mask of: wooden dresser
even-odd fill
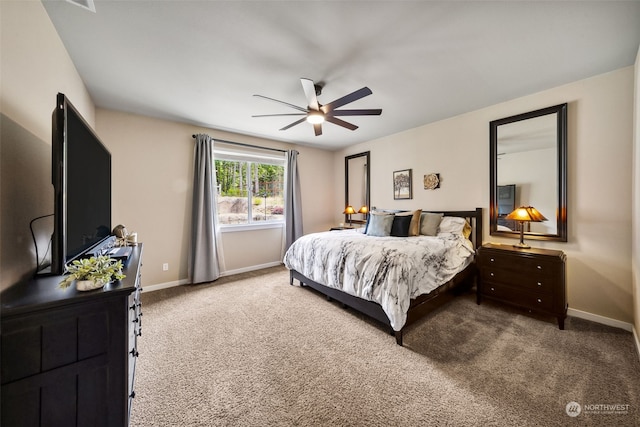
[[[479,271],[479,277],[477,289],[477,304],[481,303],[482,297],[511,304],[529,310],[551,315],[557,317],[559,328],[563,329],[567,311],[565,271],[566,255],[561,251],[535,248],[525,249],[516,248],[511,245],[488,243],[479,248],[477,260]]]
[[[135,247],[124,271],[126,278],[94,291],[78,292],[73,285],[64,290],[58,287],[62,276],[41,277],[14,285],[1,293],[1,421],[1,426],[128,426],[137,356],[137,337],[141,334],[140,275],[142,245]]]

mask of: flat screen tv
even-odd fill
[[[54,188],[54,229],[52,239],[51,274],[63,274],[65,265],[74,259],[81,256],[107,239],[111,233],[111,154],[65,95],[59,92],[55,109],[52,116],[52,180]]]

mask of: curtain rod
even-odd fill
[[[281,152],[286,154],[287,150],[278,149],[274,148],[264,147],[250,144],[237,142],[221,139],[215,138],[211,138],[215,141],[216,141],[229,144],[243,146],[253,148],[268,150],[276,151]],[[196,138],[196,134],[192,134],[192,138]]]

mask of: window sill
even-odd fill
[[[255,223],[251,224],[229,225],[220,225],[220,233],[237,232],[252,231],[257,230],[279,228],[284,228],[284,222],[271,222],[267,223]]]

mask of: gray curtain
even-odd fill
[[[220,275],[220,269],[216,238],[216,204],[215,200],[216,188],[216,180],[213,148],[215,143],[210,136],[203,134],[197,134],[194,152],[194,174],[192,212],[192,223],[191,240],[188,264],[188,275],[191,283],[209,282],[217,279]]]
[[[294,241],[302,235],[302,214],[301,195],[297,162],[298,151],[290,150],[287,153],[287,174],[285,194],[285,245],[284,250],[286,251]]]

